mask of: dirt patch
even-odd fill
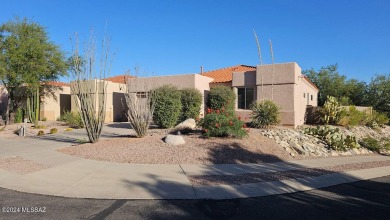
[[[24,159],[24,158],[18,156],[16,157],[12,157],[8,158],[0,159],[0,169],[6,170],[11,172],[15,172],[19,174],[25,174],[35,172],[44,169],[48,168],[47,167],[43,165],[33,161]]]
[[[221,138],[205,138],[198,134],[183,135],[186,142],[184,145],[172,146],[165,144],[162,139],[166,136],[162,134],[156,134],[142,138],[115,138],[107,140],[103,140],[94,144],[85,144],[63,148],[57,151],[67,154],[89,159],[108,161],[122,163],[147,164],[212,164],[235,163],[266,163],[290,160],[293,158],[272,140],[265,137],[256,129],[252,129],[248,137],[243,139]]]

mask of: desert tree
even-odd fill
[[[147,83],[139,84],[136,80],[132,80],[133,76],[130,76],[130,71],[126,75],[126,90],[125,97],[126,105],[128,110],[126,115],[131,126],[136,133],[136,137],[143,137],[146,135],[150,125],[153,119],[153,115],[157,98],[156,90],[152,89],[153,85],[151,83],[147,84]],[[139,74],[137,67],[135,70],[135,75],[138,76]],[[137,90],[142,91],[137,93]]]
[[[6,117],[7,123],[13,122],[15,111],[23,105],[28,97],[36,96],[37,92],[40,92],[40,97],[44,92],[43,86],[45,82],[58,80],[59,77],[66,75],[67,66],[62,52],[59,47],[49,40],[45,28],[37,23],[27,19],[16,18],[5,23],[0,26],[0,79],[1,83],[6,89],[8,93],[8,99]],[[38,103],[34,105],[39,107],[39,97],[37,97]]]
[[[79,51],[79,44],[78,35],[75,33],[73,54],[69,59],[70,69],[73,74],[74,79],[71,83],[71,92],[76,98],[75,103],[79,111],[90,142],[94,143],[99,140],[103,127],[106,113],[107,85],[107,81],[104,80],[110,73],[112,61],[111,59],[110,46],[109,42],[105,37],[101,43],[101,50],[97,52],[96,45],[96,40],[92,34],[87,43],[85,43],[83,51]],[[99,60],[96,59],[98,56]]]

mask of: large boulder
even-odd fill
[[[190,118],[191,119],[187,119],[179,124],[174,128],[175,131],[186,130],[192,130],[196,128],[196,122],[195,120]]]
[[[180,145],[185,144],[184,138],[182,136],[178,135],[167,135],[164,140],[165,142],[166,143],[170,145]]]

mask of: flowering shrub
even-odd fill
[[[232,114],[218,109],[216,110],[208,109],[206,116],[201,120],[200,125],[204,130],[204,135],[208,137],[230,137],[241,138],[247,136],[247,132],[249,132],[249,129],[245,129],[246,127],[245,123],[238,118]]]

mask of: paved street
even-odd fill
[[[390,215],[390,176],[370,180],[351,183],[303,192],[265,197],[217,201],[209,200],[108,200],[76,199],[47,196],[16,192],[0,188],[0,205],[3,209],[7,207],[36,207],[45,208],[46,213],[0,213],[0,219],[317,219],[388,219]]]

